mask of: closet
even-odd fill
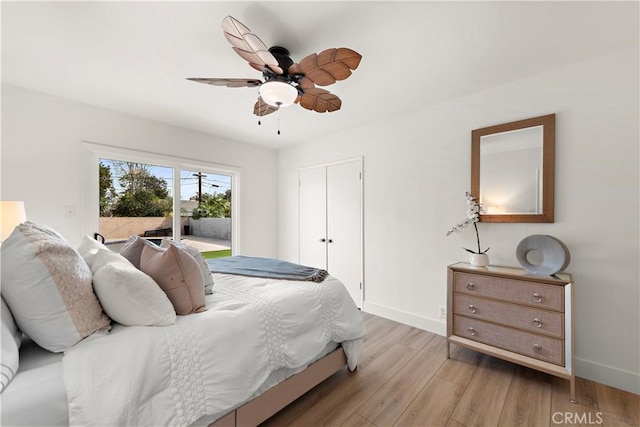
[[[339,279],[345,286],[358,307],[362,309],[363,293],[362,218],[362,158],[302,169],[299,172],[299,264],[326,269],[331,275]]]

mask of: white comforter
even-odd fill
[[[112,426],[136,425],[171,426],[188,425],[205,415],[221,416],[250,398],[273,371],[283,368],[303,368],[332,342],[343,343],[350,368],[354,369],[361,355],[364,328],[360,314],[343,285],[331,276],[321,283],[288,281],[215,274],[214,294],[207,296],[207,312],[179,317],[176,324],[168,327],[127,327],[116,325],[109,334],[91,336],[64,353],[63,373],[68,396],[70,424]]]

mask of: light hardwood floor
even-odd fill
[[[331,377],[265,422],[263,426],[451,426],[603,426],[640,426],[640,396],[582,379],[577,380],[577,404],[569,403],[569,382],[558,378],[459,347],[453,350],[451,359],[446,358],[446,338],[422,330],[368,314],[363,313],[367,331],[363,360],[355,372],[347,372],[346,368]]]

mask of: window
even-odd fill
[[[92,203],[87,210],[96,214],[97,220],[88,234],[99,233],[112,250],[118,250],[131,234],[137,234],[158,244],[165,236],[192,245],[201,251],[205,257],[229,256],[237,250],[238,220],[237,198],[239,170],[210,163],[190,161],[180,162],[163,156],[85,143],[89,151],[89,163],[94,175],[89,181]]]

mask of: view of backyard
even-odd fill
[[[100,217],[99,233],[104,237],[106,244],[115,251],[133,234],[143,237],[158,243],[163,237],[172,237],[197,248],[206,259],[231,255],[231,176],[187,170],[179,170],[180,182],[174,183],[174,168],[109,159],[99,159],[99,179],[100,191],[99,195]],[[174,211],[180,211],[179,230],[174,230]]]

